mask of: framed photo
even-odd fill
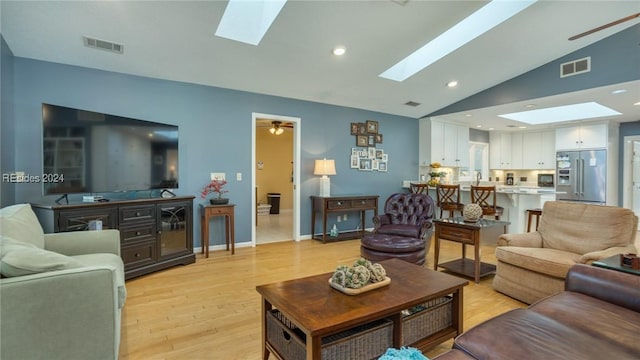
[[[384,151],[381,149],[376,149],[375,152],[375,158],[378,159],[382,159],[383,155],[384,155]]]
[[[378,171],[383,172],[387,172],[387,161],[379,161],[378,164]]]
[[[368,134],[377,134],[378,132],[378,123],[377,121],[367,120],[366,123],[366,130]]]
[[[370,146],[375,146],[375,135],[368,135],[368,140],[367,145]]]
[[[383,142],[383,135],[381,134],[376,134],[375,137],[375,143],[378,144],[382,144]]]
[[[371,171],[372,169],[372,160],[370,159],[360,159],[359,164],[359,169],[363,171]]]
[[[358,123],[350,123],[350,134],[353,135],[357,135],[358,133]]]
[[[358,123],[358,130],[357,134],[360,135],[366,135],[367,133],[367,127],[365,123]]]
[[[369,146],[368,145],[368,136],[364,135],[357,135],[356,138],[356,146],[363,147]]]
[[[367,157],[370,159],[372,159],[376,157],[376,148],[372,147],[369,147],[367,150]]]
[[[361,149],[359,152],[359,156],[362,158],[367,158],[368,156],[368,150],[366,149]]]
[[[352,154],[350,158],[350,168],[359,168],[359,163],[360,159],[358,155],[356,154]]]
[[[359,149],[356,147],[355,147],[351,149],[351,155],[357,155],[359,153]]]
[[[382,158],[382,161],[386,163],[387,161],[388,163],[388,154],[383,154],[381,160]]]
[[[379,170],[379,160],[375,159],[372,159],[372,170],[377,171]]]

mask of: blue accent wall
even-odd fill
[[[2,36],[0,34],[0,98],[1,102],[0,121],[0,174],[8,174],[14,170],[15,162],[15,152],[14,129],[13,113],[14,99],[13,95],[14,91],[14,56]],[[0,206],[7,206],[15,203],[15,185],[9,182],[5,182],[0,179],[1,183],[0,194]]]
[[[254,166],[251,162],[252,112],[295,117],[301,118],[301,178],[300,231],[303,236],[310,234],[310,196],[318,193],[319,177],[313,175],[313,161],[319,158],[335,158],[337,175],[331,177],[331,194],[369,194],[380,195],[380,208],[391,193],[402,191],[402,180],[415,178],[418,165],[418,123],[417,119],[325,104],[199,85],[122,74],[16,57],[14,61],[14,115],[7,118],[14,128],[15,168],[31,174],[38,174],[42,171],[41,104],[46,103],[152,121],[178,125],[180,133],[179,154],[180,188],[177,195],[196,195],[195,205],[194,244],[200,247],[199,204],[205,202],[197,196],[203,185],[208,181],[210,172],[223,172],[227,174],[229,197],[236,205],[236,243],[249,242],[251,238],[251,198],[253,194],[250,178]],[[350,122],[378,121],[380,133],[384,135],[384,143],[378,146],[389,154],[388,172],[363,172],[350,168],[351,147],[355,147],[355,137],[350,134]],[[21,184],[15,188],[15,202],[37,202],[42,200],[41,184]],[[222,230],[212,235],[212,244],[223,244]],[[235,173],[243,173],[243,181],[235,181]],[[367,221],[371,226],[370,212]],[[216,231],[222,227],[213,225]]]

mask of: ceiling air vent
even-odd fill
[[[409,101],[404,104],[408,106],[416,107],[422,104],[417,102],[411,101]]]
[[[590,57],[584,58],[565,63],[560,65],[560,77],[566,77],[588,72],[590,71]]]
[[[116,53],[123,54],[123,45],[108,41],[83,36],[84,45],[92,48],[99,49]]]

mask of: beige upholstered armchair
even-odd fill
[[[126,295],[123,263],[120,257],[120,236],[117,230],[75,232],[52,234],[45,234],[29,204],[21,204],[0,209],[0,302],[0,359],[117,359],[119,349],[121,314]]]
[[[575,264],[589,264],[593,261],[623,253],[636,252],[634,241],[637,229],[638,219],[632,211],[625,208],[553,201],[545,203],[538,231],[521,234],[504,234],[499,237],[496,250],[497,268],[493,283],[493,289],[524,302],[530,304],[546,296],[561,292],[564,287],[564,279],[570,267]]]

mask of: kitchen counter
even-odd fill
[[[545,201],[554,201],[557,194],[563,194],[566,192],[559,192],[552,188],[548,188],[525,186],[513,186],[497,185],[497,205],[504,208],[504,212],[501,220],[509,221],[511,224],[508,229],[508,233],[522,233],[526,231],[527,211],[529,209],[542,208]],[[471,202],[470,195],[470,185],[461,185],[461,203],[466,204]],[[409,183],[421,183],[418,181],[403,181],[403,187],[409,189]],[[435,191],[430,189],[430,195],[435,201],[437,198]],[[491,184],[480,184],[484,186]]]

